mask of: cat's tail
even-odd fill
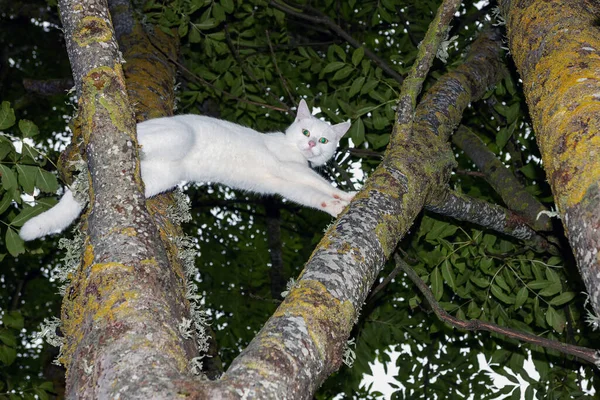
[[[54,207],[27,221],[22,227],[19,234],[23,240],[28,241],[42,237],[50,233],[60,232],[67,228],[80,214],[85,205],[76,201],[71,191],[67,188],[60,201]]]

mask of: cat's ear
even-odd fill
[[[298,107],[296,119],[298,120],[310,118],[312,114],[306,103],[304,99],[303,98],[300,102]]]
[[[331,126],[336,135],[337,140],[341,139],[344,135],[349,129],[352,123],[348,122],[344,122],[334,125]]]

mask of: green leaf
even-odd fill
[[[553,306],[560,306],[571,301],[575,296],[575,292],[564,292],[550,300],[549,304]]]
[[[491,290],[492,295],[501,301],[507,304],[514,304],[515,300],[504,293],[500,287],[492,283]]]
[[[365,77],[360,77],[356,79],[355,79],[352,84],[350,88],[348,93],[348,97],[352,97],[358,93],[362,87],[365,81]]]
[[[5,242],[7,249],[12,256],[15,257],[25,252],[24,242],[10,226],[7,230],[5,238]]]
[[[14,111],[11,107],[9,101],[3,101],[0,107],[0,130],[8,129],[14,125],[16,119],[15,116]]]
[[[21,186],[25,192],[32,195],[35,188],[35,183],[38,167],[34,166],[17,164],[16,168],[18,172],[18,181]]]
[[[353,69],[353,68],[347,65],[341,69],[336,72],[332,78],[332,80],[341,80],[347,77],[352,73]]]
[[[477,286],[481,288],[487,288],[489,285],[490,284],[488,280],[484,278],[480,277],[477,277],[472,275],[470,278],[471,281]]]
[[[226,19],[225,12],[224,8],[218,3],[213,3],[212,8],[212,15],[216,20],[217,21],[223,21]]]
[[[561,315],[552,307],[548,307],[546,314],[546,322],[551,326],[558,332],[561,333],[564,329],[566,322],[565,318]]]
[[[361,118],[358,118],[352,125],[349,131],[349,136],[354,144],[357,147],[364,142],[365,138],[365,132],[364,125]]]
[[[18,311],[9,311],[4,314],[2,321],[6,327],[15,329],[20,331],[24,326],[24,320],[22,314]]]
[[[379,135],[373,134],[369,134],[365,136],[370,144],[371,143],[374,149],[379,149],[386,146],[389,142],[390,138],[390,134],[385,134]]]
[[[54,392],[54,387],[53,382],[47,381],[42,383],[37,387],[39,388],[46,391],[50,392]]]
[[[12,197],[8,194],[4,194],[4,195],[0,201],[0,214],[4,212],[10,206],[12,199]]]
[[[198,29],[202,29],[197,26],[201,24],[196,24],[194,28],[195,29],[190,30],[189,33],[189,39],[190,43],[199,43],[201,40],[202,39],[199,31],[198,30]]]
[[[365,83],[361,90],[361,94],[363,94],[368,93],[372,91],[378,86],[379,82],[379,80],[377,79],[370,79]],[[369,107],[372,109],[375,107]]]
[[[55,193],[59,186],[56,176],[52,173],[41,168],[37,167],[35,179],[35,184],[42,192],[51,193]]]
[[[515,303],[515,309],[517,309],[521,307],[526,301],[528,297],[529,293],[529,291],[526,287],[522,287],[517,293]]]
[[[0,137],[0,160],[4,160],[8,155],[12,153],[13,155],[15,154],[15,150],[14,146],[10,140],[5,137],[1,136]]]
[[[559,283],[561,282],[561,278],[560,277],[555,271],[550,268],[547,268],[546,271],[546,276],[548,280],[554,283]]]
[[[4,345],[0,345],[0,362],[7,366],[12,364],[16,358],[17,352],[16,354],[16,349]]]
[[[230,14],[231,13],[234,11],[234,4],[233,0],[221,0],[220,3],[223,7],[226,13]]]
[[[11,222],[11,226],[19,227],[23,225],[27,221],[35,216],[40,214],[45,211],[49,208],[46,204],[40,203],[32,207],[25,207]]]
[[[211,29],[217,26],[219,24],[216,20],[212,18],[209,18],[201,22],[193,24],[196,29],[201,30],[206,30]],[[199,39],[198,42],[200,41]]]
[[[321,73],[324,74],[339,70],[340,69],[346,65],[344,62],[336,61],[328,64],[322,69]]]
[[[562,286],[560,282],[555,282],[557,283],[552,283],[543,289],[539,292],[539,295],[544,296],[552,296],[558,293],[562,290]]]
[[[443,294],[443,283],[442,276],[438,268],[436,267],[432,272],[430,277],[431,285],[431,289],[433,293],[436,300],[438,301],[442,298]]]
[[[7,166],[2,164],[0,164],[0,174],[2,177],[2,185],[4,189],[8,191],[9,190],[17,187],[17,179],[14,172]]]
[[[6,328],[2,328],[1,330],[0,328],[0,341],[1,341],[8,346],[12,347],[16,347],[17,343],[17,341],[14,332]]]
[[[22,133],[24,137],[29,138],[35,136],[39,134],[39,129],[36,124],[29,120],[23,119],[21,119],[18,124],[19,128]]]
[[[510,138],[513,134],[516,127],[516,122],[515,122],[511,124],[510,124],[508,128],[504,127],[500,130],[496,136],[496,143],[497,145],[499,150],[503,149],[506,144]]]
[[[500,275],[496,275],[495,282],[497,285],[507,292],[510,292],[511,290],[509,286],[507,284],[504,278]]]
[[[189,28],[188,22],[184,20],[184,22],[179,25],[178,29],[178,33],[179,37],[184,37],[187,35]]]
[[[363,47],[359,47],[361,48],[357,48],[353,53],[352,58],[352,63],[355,67],[356,66],[360,63],[364,56],[364,49]]]
[[[445,281],[452,289],[456,288],[455,276],[451,266],[448,260],[445,260],[443,264],[442,263],[441,271]]]

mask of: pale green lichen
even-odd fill
[[[190,305],[190,315],[191,319],[183,318],[179,325],[179,330],[182,336],[186,339],[193,338],[192,327],[196,334],[196,343],[200,354],[208,352],[210,337],[206,328],[209,324],[209,317],[206,311],[201,304],[201,298],[195,285],[194,281],[198,271],[195,265],[195,259],[197,255],[196,244],[195,239],[189,236],[171,238],[178,250],[178,255],[185,273],[186,281],[186,291],[185,295]],[[201,374],[202,368],[202,364],[201,359],[205,356],[203,355],[190,360],[190,371],[195,375]],[[189,204],[186,201],[185,205],[189,208]]]
[[[72,239],[62,238],[59,240],[58,247],[65,250],[65,254],[62,260],[62,264],[57,269],[56,278],[62,284],[59,287],[59,294],[64,295],[72,274],[77,270],[81,262],[84,248],[84,236],[78,228],[77,226],[74,230],[74,235]]]
[[[62,349],[65,342],[65,339],[56,333],[57,329],[60,328],[62,323],[61,320],[55,317],[50,318],[45,318],[40,327],[40,331],[35,334],[35,338],[38,339],[44,340],[52,346],[59,348],[59,355],[51,362],[56,365],[61,365],[60,361],[58,361],[62,356]]]
[[[351,338],[346,342],[345,347],[343,353],[343,363],[350,368],[352,367],[356,359],[356,355],[355,351],[351,348],[351,346],[355,348],[356,348],[356,345],[355,338]]]
[[[166,214],[167,216],[174,224],[179,225],[183,223],[191,221],[192,217],[190,211],[190,201],[187,195],[185,195],[178,187],[173,193],[174,200],[174,204],[167,207]]]

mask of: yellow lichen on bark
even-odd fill
[[[341,301],[333,297],[322,283],[314,280],[300,280],[297,285],[286,297],[284,302],[273,315],[274,318],[288,316],[301,316],[306,323],[309,334],[323,359],[327,358],[327,348],[332,345],[327,343],[331,340],[331,330],[349,333],[354,322],[356,311],[350,301]]]
[[[513,47],[513,56],[520,70],[545,168],[559,207],[562,211],[581,202],[591,188],[600,183],[600,62],[600,31],[594,28],[593,14],[586,11],[582,1],[578,4],[568,5],[558,0],[545,1],[532,1],[527,8],[512,7],[510,17],[512,21],[511,42],[519,45]]]
[[[113,32],[111,28],[104,19],[92,16],[87,16],[82,18],[73,36],[73,40],[81,47],[96,43],[105,42],[111,40]]]

